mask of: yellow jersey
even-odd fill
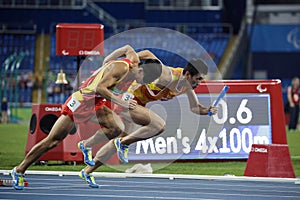
[[[163,88],[159,88],[154,82],[147,84],[145,84],[141,85],[135,82],[131,85],[128,91],[134,95],[134,99],[138,102],[138,104],[145,106],[148,102],[160,100],[168,100],[173,98],[174,97],[186,92],[188,89],[188,87],[184,87],[178,88],[179,79],[182,74],[183,70],[183,68],[169,68],[171,71],[172,76],[172,80],[168,85]]]

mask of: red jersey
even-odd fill
[[[105,69],[109,66],[110,62],[96,71],[79,87],[79,91],[76,92],[71,95],[62,106],[62,114],[67,115],[77,123],[85,122],[90,120],[89,119],[93,117],[97,110],[103,107],[104,105],[110,108],[121,109],[121,107],[115,105],[108,100],[107,100],[100,95],[96,94],[96,89],[103,76]],[[122,79],[118,81],[111,87],[109,89],[113,94],[118,96],[127,91],[128,87],[131,85],[134,80],[126,80],[126,77],[130,69],[130,61],[128,59],[113,61],[112,62],[125,62],[128,68],[127,72]]]

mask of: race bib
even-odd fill
[[[125,92],[122,96],[122,100],[127,101],[128,101],[134,98],[134,95],[128,92]]]
[[[68,107],[72,112],[76,111],[76,110],[81,104],[73,95],[72,97],[68,103],[67,104]]]

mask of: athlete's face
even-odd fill
[[[135,69],[134,68],[135,72],[134,70],[135,75],[135,79],[137,83],[141,83],[142,84],[143,83],[144,73],[143,69],[138,67],[134,67]]]
[[[206,75],[201,73],[199,73],[193,76],[190,76],[192,75],[188,73],[186,78],[189,83],[192,87],[194,89],[204,80]]]

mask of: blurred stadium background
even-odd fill
[[[55,28],[58,23],[95,23],[104,25],[104,39],[123,31],[139,27],[162,27],[172,29],[186,34],[201,44],[215,62],[224,79],[282,79],[284,103],[287,101],[286,89],[293,77],[299,73],[300,31],[300,1],[296,0],[207,0],[0,0],[0,44],[1,84],[0,98],[7,97],[9,104],[11,121],[17,121],[28,115],[17,110],[21,108],[30,108],[32,103],[62,103],[71,92],[73,88],[72,84],[60,85],[55,84],[56,76],[62,65],[69,81],[75,78],[77,70],[76,57],[71,56],[62,58],[55,55]],[[156,54],[167,64],[175,67],[181,64],[173,56],[159,50]]]

